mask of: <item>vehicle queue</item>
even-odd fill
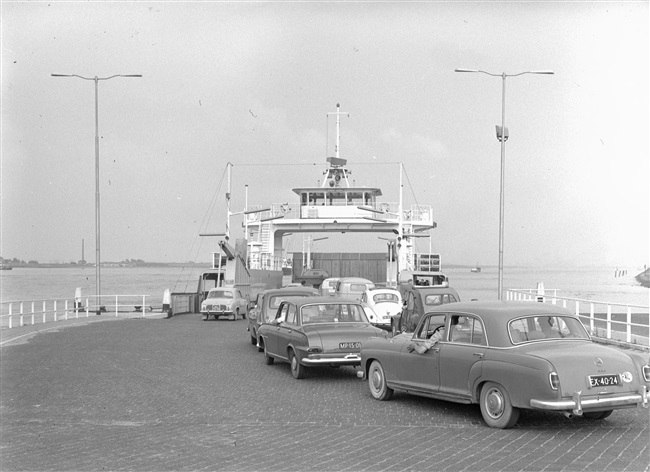
[[[628,352],[594,342],[578,317],[564,309],[548,304],[529,302],[479,301],[461,302],[457,293],[447,285],[431,292],[432,287],[403,284],[398,289],[378,287],[369,281],[364,290],[351,295],[349,284],[344,297],[338,290],[332,293],[327,282],[323,293],[309,289],[297,296],[296,286],[261,293],[251,305],[251,313],[267,313],[250,324],[251,342],[264,352],[265,364],[270,365],[277,361],[290,363],[293,378],[302,379],[312,367],[338,367],[345,365],[358,367],[357,377],[367,381],[371,395],[379,401],[389,400],[394,390],[459,403],[478,404],[486,425],[496,428],[511,428],[516,424],[521,410],[531,409],[562,413],[568,418],[579,416],[593,420],[603,420],[619,408],[647,407],[650,400],[650,360],[638,353]],[[265,301],[272,293],[277,303],[276,310]],[[385,303],[391,319],[388,323],[381,305]],[[402,302],[401,310],[394,305]]]

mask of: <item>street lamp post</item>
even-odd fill
[[[101,80],[108,80],[117,77],[142,77],[142,75],[125,75],[119,74],[107,77],[85,77],[74,74],[50,74],[54,77],[76,77],[85,80],[92,80],[95,84],[95,225],[96,247],[96,313],[100,315],[101,295],[100,242],[100,200],[99,177],[99,144],[98,121],[98,82]]]
[[[540,74],[553,75],[554,71],[528,71],[515,74],[507,74],[504,72],[500,74],[496,74],[480,70],[466,69],[455,69],[455,72],[481,73],[502,78],[502,115],[501,126],[496,126],[497,138],[501,144],[500,202],[499,227],[499,250],[498,273],[498,299],[502,301],[503,295],[503,247],[504,225],[504,191],[505,169],[505,143],[509,136],[507,128],[505,126],[505,103],[506,81],[506,77],[514,77],[526,74]]]

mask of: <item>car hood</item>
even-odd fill
[[[545,342],[528,348],[527,353],[549,361],[559,376],[563,395],[571,395],[574,391],[582,390],[589,394],[606,393],[612,393],[612,388],[603,387],[590,389],[588,383],[587,376],[592,375],[622,374],[627,371],[633,375],[633,382],[626,382],[616,391],[627,390],[639,385],[643,380],[639,378],[640,373],[631,357],[626,353],[617,349],[589,342],[564,340],[556,342]]]

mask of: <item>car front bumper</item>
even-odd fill
[[[599,411],[611,409],[617,409],[638,406],[640,403],[644,408],[648,408],[648,404],[650,400],[650,394],[646,386],[642,386],[641,392],[622,395],[605,396],[597,398],[582,398],[582,391],[575,392],[570,400],[551,401],[532,399],[530,401],[530,407],[537,409],[555,411],[571,411],[576,415],[582,415],[583,410],[592,411]]]

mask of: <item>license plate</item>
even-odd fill
[[[619,375],[615,374],[613,375],[598,375],[588,376],[589,383],[591,388],[595,387],[612,386],[616,386],[620,385],[621,381]]]
[[[360,349],[361,345],[361,342],[342,342],[340,343],[339,344],[339,348],[342,349]]]

